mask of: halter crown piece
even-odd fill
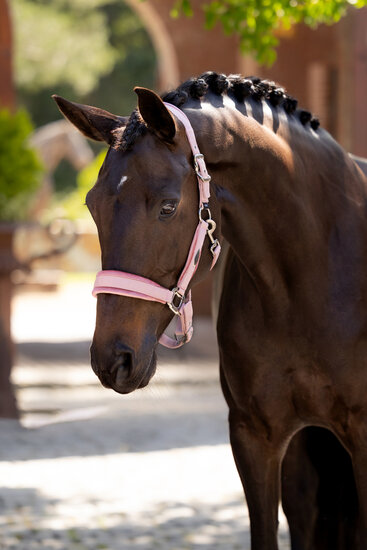
[[[210,186],[210,177],[207,171],[203,155],[201,154],[196,141],[194,131],[188,118],[180,109],[169,103],[164,104],[183,124],[193,155],[195,172],[197,176],[199,192],[199,209],[198,213],[199,221],[190,247],[185,265],[174,288],[168,289],[146,278],[126,272],[111,270],[102,270],[97,275],[92,294],[96,297],[100,292],[137,298],[166,304],[176,316],[176,325],[174,339],[164,333],[158,341],[163,345],[170,348],[177,348],[190,341],[193,333],[192,319],[193,315],[193,310],[190,291],[186,294],[187,289],[197,269],[207,234],[210,242],[210,250],[213,256],[211,268],[213,268],[219,256],[221,248],[218,240],[212,237],[217,224],[212,220],[209,208]],[[201,218],[203,211],[206,211],[205,219]]]

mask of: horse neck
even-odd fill
[[[225,107],[218,109],[204,106],[201,115],[197,112],[192,118],[199,145],[204,154],[213,183],[214,199],[220,207],[222,233],[235,253],[240,265],[249,276],[275,317],[282,315],[289,301],[289,280],[302,278],[307,271],[308,280],[320,280],[319,266],[327,273],[328,224],[333,223],[323,197],[325,180],[333,178],[333,185],[338,185],[335,163],[339,163],[344,169],[347,162],[344,151],[322,130],[317,133],[303,127],[298,121],[290,123],[286,114],[281,112],[276,121],[261,110],[245,107]],[[320,146],[322,139],[327,144]]]

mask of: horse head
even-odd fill
[[[128,273],[149,279],[168,289],[174,288],[186,261],[198,220],[198,195],[197,180],[192,162],[192,153],[183,124],[167,108],[161,99],[152,91],[137,87],[138,109],[129,117],[119,117],[98,108],[73,103],[54,95],[61,112],[87,137],[108,143],[109,148],[95,185],[87,194],[86,203],[97,226],[101,249],[102,269]],[[174,315],[166,304],[106,293],[99,293],[97,299],[96,327],[91,348],[92,368],[104,385],[120,393],[127,393],[147,385],[156,370],[156,348],[160,337]],[[209,247],[204,247],[193,281],[198,282],[209,270],[212,259]],[[216,212],[216,205],[214,201],[210,208]]]

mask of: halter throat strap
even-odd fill
[[[210,248],[213,258],[211,269],[213,268],[219,256],[221,248],[218,240],[214,238],[213,234],[217,224],[212,220],[209,208],[210,188],[210,178],[205,164],[204,157],[199,150],[193,128],[186,114],[177,107],[166,102],[165,105],[183,125],[193,154],[195,172],[197,176],[199,195],[199,221],[193,237],[185,265],[174,288],[168,289],[149,279],[126,272],[111,270],[102,270],[97,275],[92,294],[96,296],[101,293],[105,293],[126,296],[166,304],[176,316],[176,325],[173,339],[165,333],[160,337],[160,343],[166,347],[177,348],[190,341],[193,333],[192,319],[193,315],[193,310],[191,298],[191,291],[187,292],[188,287],[198,267],[206,236],[208,236],[210,243]],[[204,210],[206,211],[205,219],[201,216]]]

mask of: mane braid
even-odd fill
[[[200,99],[206,95],[209,91],[217,95],[222,95],[225,93],[232,95],[237,102],[242,102],[249,97],[257,101],[264,99],[268,100],[273,108],[283,108],[287,115],[292,115],[297,114],[299,120],[304,127],[309,123],[312,129],[316,131],[320,124],[319,120],[307,111],[302,110],[297,111],[298,101],[288,94],[284,88],[272,81],[252,76],[248,77],[232,74],[228,76],[210,71],[204,73],[197,78],[192,78],[186,81],[176,89],[165,94],[163,94],[162,99],[178,107],[182,106],[190,99]]]
[[[288,94],[285,89],[274,82],[253,76],[245,77],[236,74],[232,74],[228,76],[209,71],[196,78],[190,78],[175,89],[161,96],[163,100],[180,108],[190,99],[200,100],[209,92],[220,96],[226,93],[231,96],[238,102],[242,102],[247,98],[251,98],[256,101],[268,100],[274,109],[283,108],[287,115],[297,115],[298,119],[303,126],[309,124],[315,132],[320,124],[319,120],[306,110],[297,110],[298,101]],[[140,136],[144,135],[148,129],[138,110],[136,108],[132,113],[125,128],[117,128],[114,132],[114,138],[113,148],[125,151],[129,150]]]

